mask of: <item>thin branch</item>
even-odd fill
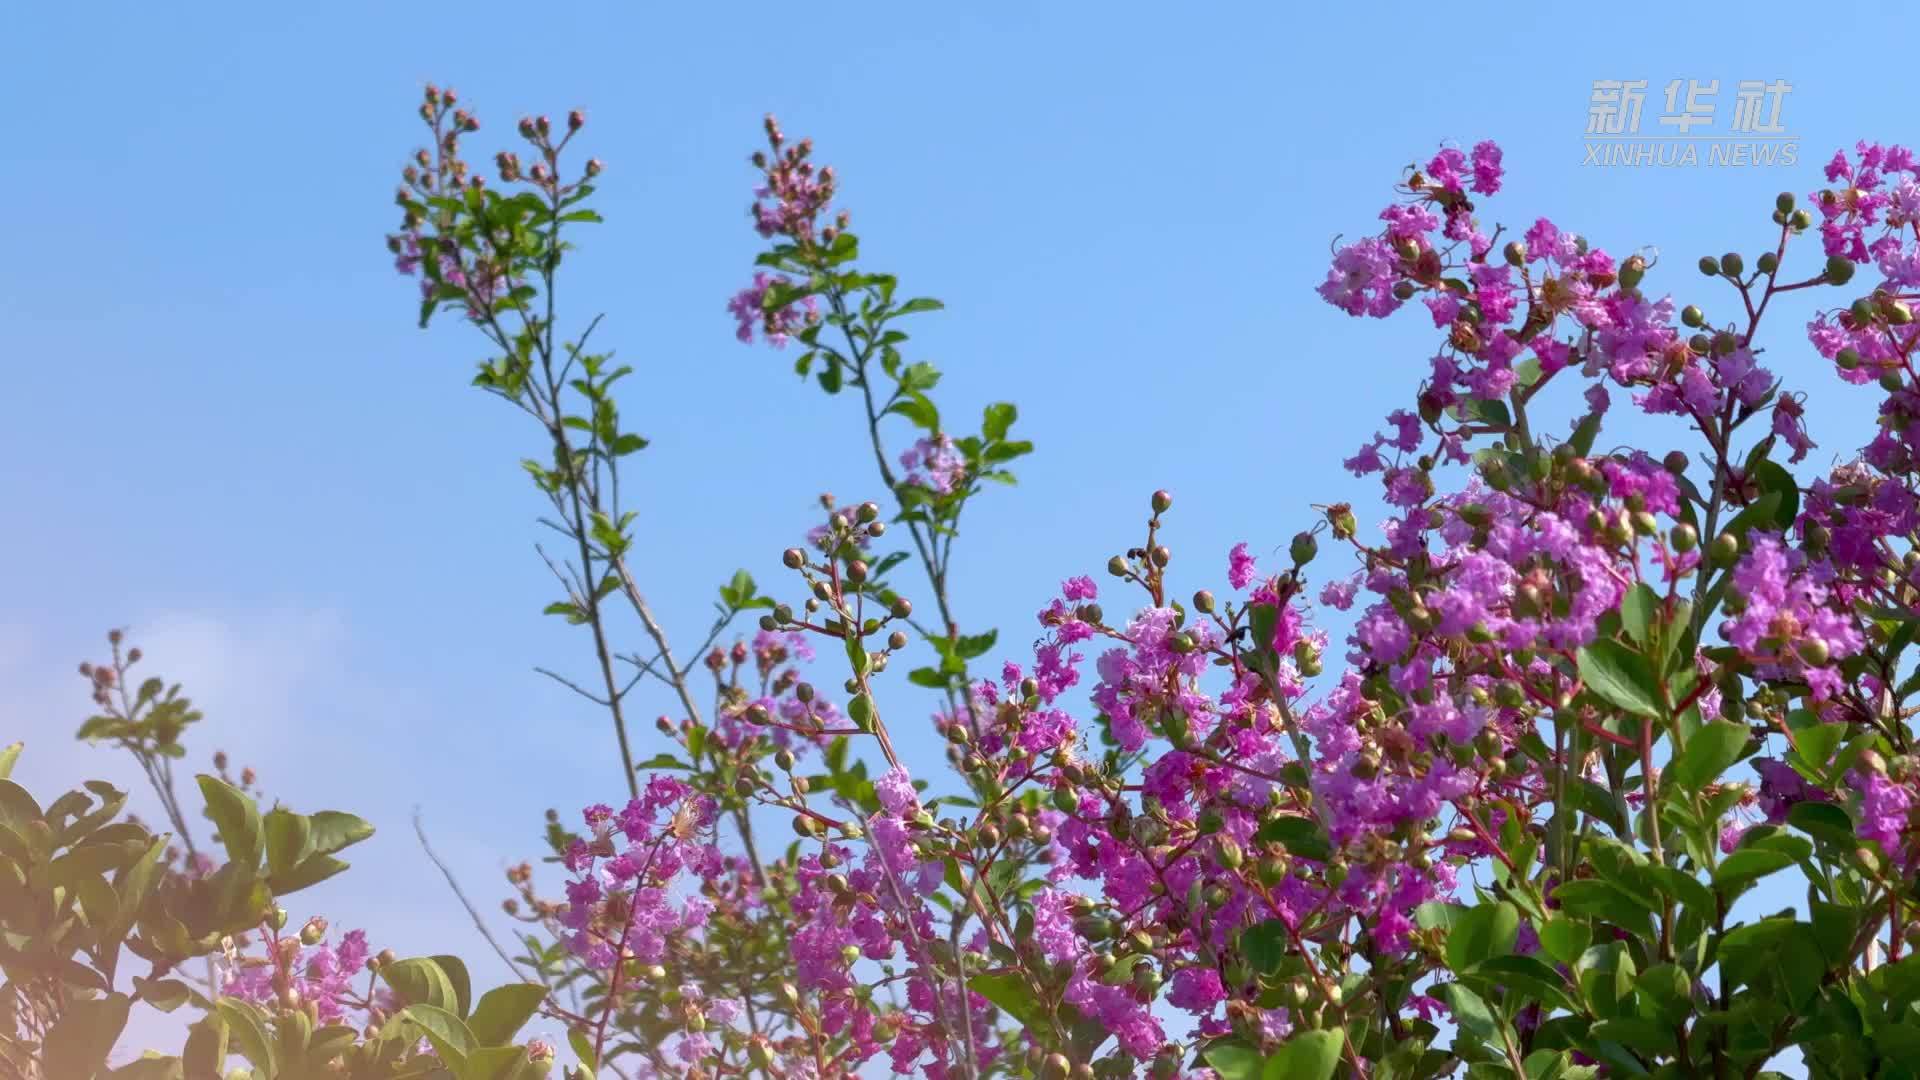
[[[439,869],[455,896],[468,913],[475,927],[499,957],[522,982],[534,982],[520,974],[519,967],[508,955],[486,925],[478,911],[469,900],[447,864],[438,856],[431,845],[425,832],[420,809],[416,806],[413,816],[413,825],[423,851],[432,863]]]

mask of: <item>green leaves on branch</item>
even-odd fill
[[[1300,1032],[1290,1038],[1272,1055],[1264,1056],[1247,1044],[1231,1040],[1212,1043],[1201,1054],[1207,1064],[1222,1080],[1329,1080],[1339,1066],[1346,1038],[1338,1029]]]

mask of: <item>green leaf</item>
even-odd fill
[[[329,855],[316,853],[308,857],[287,873],[270,876],[268,883],[276,895],[287,895],[315,885],[349,869],[348,864]]]
[[[1331,855],[1333,848],[1325,830],[1316,819],[1299,816],[1281,816],[1268,821],[1257,831],[1256,840],[1261,844],[1280,843],[1289,854],[1325,862]]]
[[[174,979],[148,979],[135,975],[134,982],[136,992],[140,1000],[163,1012],[172,1012],[189,999],[191,991],[185,983]]]
[[[424,1033],[441,1059],[457,1071],[461,1068],[467,1055],[477,1048],[473,1034],[459,1017],[446,1009],[427,1004],[416,1003],[405,1008],[400,1015],[410,1021]]]
[[[948,678],[939,671],[930,667],[922,667],[909,672],[908,676],[909,682],[915,685],[935,689],[945,688],[948,684]]]
[[[1474,967],[1470,973],[1474,979],[1516,991],[1544,1002],[1550,1009],[1556,1007],[1577,1011],[1566,992],[1564,979],[1554,969],[1532,956],[1508,954],[1490,958]]]
[[[1208,1045],[1201,1053],[1208,1066],[1218,1075],[1219,1080],[1264,1080],[1266,1063],[1258,1051],[1243,1043],[1236,1041],[1220,1041]]]
[[[1431,993],[1447,1004],[1456,1023],[1463,1029],[1484,1040],[1492,1040],[1498,1037],[1500,1027],[1491,1010],[1483,999],[1461,983],[1455,982],[1434,986]]]
[[[1628,592],[1622,600],[1619,609],[1622,627],[1633,641],[1644,648],[1650,644],[1651,630],[1662,608],[1660,599],[1648,585],[1640,583]]]
[[[1288,1039],[1277,1053],[1267,1060],[1262,1076],[1264,1080],[1330,1080],[1339,1064],[1345,1040],[1344,1034],[1338,1029],[1309,1031]]]
[[[257,871],[264,849],[264,833],[261,815],[253,799],[216,777],[202,773],[197,779],[207,806],[208,813],[217,827],[220,840],[227,852],[230,862],[248,872]]]
[[[474,1037],[482,1045],[493,1046],[510,1044],[522,1026],[537,1012],[547,995],[545,988],[536,983],[516,983],[497,987],[483,996],[475,1007],[468,1023]]]
[[[64,1006],[59,1020],[47,1033],[40,1049],[40,1076],[65,1080],[91,1080],[103,1067],[127,1021],[131,1001],[124,995],[112,994],[103,998],[90,1000],[70,1000]]]
[[[1726,892],[1743,889],[1761,878],[1793,865],[1795,860],[1789,854],[1776,850],[1754,849],[1741,849],[1732,853],[1715,868],[1713,878],[1715,889]]]
[[[1465,970],[1491,957],[1511,953],[1516,938],[1519,922],[1519,912],[1513,905],[1501,902],[1476,906],[1462,913],[1447,936],[1446,953],[1449,968],[1457,972]]]
[[[1748,744],[1749,736],[1746,726],[1724,721],[1717,721],[1704,726],[1694,733],[1669,765],[1664,779],[1671,782],[1678,791],[1696,793],[1718,778],[1738,759]]]
[[[1607,882],[1589,879],[1564,882],[1555,888],[1553,896],[1567,912],[1600,918],[1644,937],[1653,935],[1651,911],[1631,894]]]
[[[575,1028],[569,1030],[568,1039],[570,1045],[579,1061],[589,1069],[595,1069],[600,1065],[595,1049],[593,1036],[583,1029]]]
[[[1010,403],[1001,402],[988,405],[984,412],[982,428],[983,437],[991,442],[1004,439],[1018,416],[1017,407]]]
[[[1766,495],[1779,497],[1771,515],[1771,522],[1774,527],[1783,531],[1791,528],[1798,514],[1799,500],[1799,489],[1791,473],[1779,463],[1765,459],[1749,469],[1749,476]]]
[[[225,1062],[228,1055],[229,1025],[222,1015],[213,1011],[192,1025],[181,1056],[183,1071],[189,1077],[223,1076],[225,1072]]]
[[[372,836],[375,830],[369,823],[353,815],[335,811],[321,811],[309,816],[312,833],[313,850],[322,854],[332,854]]]
[[[916,392],[907,394],[890,408],[889,412],[903,416],[920,428],[931,434],[939,430],[940,420],[939,411],[932,401],[921,394]]]
[[[381,967],[380,975],[405,1004],[425,1004],[450,1011],[459,1002],[454,982],[435,960],[430,958],[407,958]]]
[[[1609,703],[1636,715],[1656,718],[1660,713],[1657,687],[1646,659],[1617,641],[1601,640],[1581,649],[1578,655],[1578,673],[1586,688]]]
[[[990,630],[983,634],[959,637],[955,643],[954,652],[964,659],[972,659],[983,655],[991,649],[997,640],[997,630]]]
[[[1802,801],[1790,807],[1787,816],[1788,823],[1819,840],[1837,844],[1852,845],[1856,835],[1852,821],[1846,810],[1839,806],[1826,802]]]
[[[249,1003],[233,998],[220,998],[216,1003],[217,1015],[224,1020],[231,1046],[268,1077],[277,1075],[277,1055],[274,1042],[269,1038],[263,1016],[257,1008]]]
[[[468,970],[463,960],[454,955],[438,954],[430,957],[447,976],[453,987],[455,1004],[451,1010],[464,1019],[468,1015],[471,1003],[471,982]]]
[[[898,380],[901,387],[910,391],[923,392],[934,387],[940,381],[941,373],[930,362],[922,361],[908,366],[901,373]]]
[[[1289,933],[1285,924],[1278,919],[1268,919],[1242,932],[1239,947],[1256,973],[1260,975],[1271,975],[1277,972],[1287,954]]]
[[[898,316],[943,309],[945,304],[937,299],[929,298],[916,298],[908,301],[893,310],[892,316]]]
[[[1025,979],[1016,974],[984,973],[973,976],[968,982],[969,988],[980,994],[1021,1024],[1037,1030],[1045,1024],[1045,1016]]]
[[[312,827],[307,817],[277,807],[264,817],[269,872],[276,875],[289,872],[309,855],[312,843]]]

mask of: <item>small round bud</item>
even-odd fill
[[[1766,252],[1757,257],[1756,263],[1758,270],[1762,273],[1771,275],[1777,271],[1779,264],[1779,258],[1772,252]]]
[[[805,563],[805,554],[800,548],[794,547],[786,550],[783,554],[782,560],[784,565],[790,569],[800,569]]]
[[[1900,391],[1904,385],[1904,378],[1898,370],[1888,370],[1882,374],[1879,380],[1880,387],[1888,393],[1894,393]]]
[[[569,131],[578,131],[584,124],[584,114],[582,110],[577,109],[570,111],[568,117],[568,125]]]
[[[1738,278],[1744,273],[1744,262],[1741,256],[1736,252],[1728,252],[1721,257],[1720,264],[1722,271],[1728,276]]]
[[[1210,591],[1203,589],[1195,593],[1192,600],[1194,608],[1203,613],[1212,613],[1215,608],[1215,597]]]
[[[857,509],[857,520],[862,523],[869,523],[874,521],[879,517],[880,509],[877,503],[869,501],[861,504]]]
[[[1171,559],[1171,550],[1165,545],[1158,545],[1151,551],[1151,557],[1154,564],[1159,567],[1164,567],[1168,565]]]
[[[1637,254],[1627,258],[1620,266],[1618,276],[1621,287],[1629,290],[1637,288],[1643,279],[1647,266],[1646,258]]]
[[[1675,551],[1683,554],[1694,550],[1698,545],[1698,534],[1694,526],[1684,523],[1676,525],[1671,531],[1669,537],[1671,544]]]
[[[1695,305],[1688,305],[1681,311],[1681,322],[1687,327],[1696,329],[1704,325],[1705,318],[1702,309]]]
[[[1834,255],[1828,258],[1825,265],[1825,278],[1829,283],[1837,286],[1847,284],[1853,277],[1856,269],[1855,264],[1844,256]]]
[[[1317,554],[1317,540],[1311,532],[1303,531],[1295,535],[1290,546],[1290,556],[1297,565],[1304,565],[1311,562]]]
[[[1128,563],[1122,556],[1116,555],[1111,557],[1107,565],[1108,572],[1115,577],[1125,577],[1128,573]]]
[[[1163,513],[1170,509],[1172,502],[1172,497],[1170,493],[1164,490],[1158,490],[1153,493],[1151,501],[1152,509],[1155,514]]]
[[[889,635],[887,644],[889,649],[898,651],[906,647],[909,639],[904,631],[896,630]]]
[[[1699,270],[1704,275],[1710,277],[1716,277],[1721,275],[1721,267],[1719,261],[1710,256],[1702,256],[1698,263]]]
[[[1791,191],[1783,191],[1776,196],[1776,209],[1783,213],[1791,213],[1795,208],[1796,197]]]
[[[1811,226],[1813,222],[1810,212],[1804,209],[1794,211],[1789,217],[1789,226],[1798,231],[1803,231]]]
[[[1712,561],[1717,565],[1730,565],[1739,554],[1740,546],[1738,539],[1730,533],[1723,532],[1714,539],[1709,552]]]
[[[1522,241],[1516,240],[1508,243],[1503,250],[1504,258],[1509,265],[1520,268],[1527,260],[1527,250],[1525,245]]]
[[[310,946],[316,945],[325,937],[328,925],[327,920],[319,916],[314,916],[303,926],[299,935],[302,944]]]
[[[897,597],[892,603],[889,610],[892,617],[902,619],[910,618],[913,608],[911,603],[906,597]]]
[[[1851,347],[1847,347],[1840,350],[1835,357],[1836,364],[1841,370],[1850,371],[1857,369],[1861,365],[1862,359],[1858,351]]]

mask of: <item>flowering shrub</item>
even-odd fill
[[[939,370],[908,358],[910,316],[940,308],[865,268],[832,172],[769,119],[751,220],[767,246],[729,310],[741,338],[788,350],[799,375],[846,399],[873,447],[876,496],[796,524],[778,588],[734,574],[698,647],[676,651],[629,557],[641,518],[621,501],[620,472],[648,443],[622,425],[612,386],[628,372],[558,323],[557,273],[604,168],[568,158],[585,117],[520,122],[531,165],[502,152],[494,188],[461,154],[478,121],[432,87],[420,108],[433,140],[405,170],[396,265],[421,280],[421,323],[451,313],[490,343],[474,383],[530,417],[541,449],[524,464],[563,539],[549,613],[581,628],[589,675],[547,674],[607,712],[627,792],[546,824],[549,872],[509,871],[520,982],[470,1002],[464,965],[450,956],[401,960],[314,918],[290,936],[280,898],[345,868],[332,855],[369,831],[347,815],[260,812],[250,794],[212,775],[200,779],[227,863],[194,850],[171,784],[191,706],[155,684],[126,697],[126,656],[85,672],[108,711],[81,731],[137,755],[187,852],[117,816],[123,795],[98,787],[47,809],[0,782],[8,1018],[0,1059],[23,1076],[94,1076],[134,1000],[206,1009],[181,1058],[149,1057],[112,1075],[214,1075],[237,1053],[256,1075],[544,1075],[556,1048],[511,1039],[535,1011],[566,1026],[576,1074],[660,1077],[1100,1077],[1759,1076],[1792,1047],[1817,1077],[1920,1075],[1920,919],[1916,916],[1911,644],[1920,625],[1920,384],[1912,303],[1920,278],[1920,167],[1906,149],[1866,144],[1832,159],[1820,190],[1778,196],[1765,251],[1700,259],[1714,295],[1683,306],[1652,287],[1650,255],[1616,257],[1546,218],[1505,242],[1479,206],[1503,185],[1500,148],[1445,149],[1403,177],[1374,234],[1338,250],[1319,294],[1349,316],[1384,318],[1417,300],[1440,337],[1425,381],[1346,464],[1379,480],[1389,517],[1364,532],[1350,505],[1325,506],[1269,566],[1241,543],[1175,591],[1171,495],[1153,492],[1143,529],[1094,576],[1073,574],[1039,607],[1033,651],[988,666],[998,632],[964,622],[947,584],[963,509],[1030,449],[1007,402],[957,426],[935,401]],[[1840,300],[1808,325],[1808,339],[1844,380],[1881,394],[1879,428],[1856,456],[1804,482],[1788,470],[1810,456],[1803,404],[1762,362],[1758,331],[1777,295],[1816,288]],[[895,748],[900,682],[936,691],[951,774],[916,779]],[[1615,396],[1687,433],[1691,449],[1598,448]],[[642,687],[672,702],[649,755],[628,725]],[[1805,900],[1772,915],[1735,909],[1763,880]],[[623,649],[610,616],[633,612],[648,643]],[[116,992],[122,946],[155,967]],[[168,974],[200,956],[212,961],[199,989]]]

